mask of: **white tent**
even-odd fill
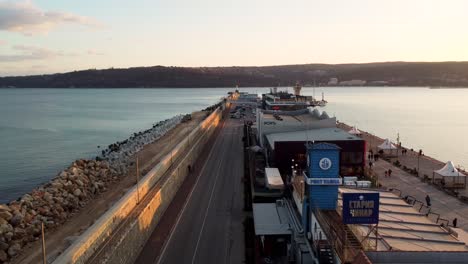
[[[385,140],[382,144],[378,146],[379,149],[384,150],[396,150],[397,148],[389,139],[385,139]]]
[[[466,175],[465,175],[458,170],[455,166],[452,161],[448,161],[442,169],[436,170],[433,171],[433,183],[435,180],[437,174],[437,179],[442,183],[443,187],[450,188],[465,188],[466,184]]]
[[[464,174],[460,173],[453,163],[452,161],[448,161],[443,168],[433,171],[437,174],[441,176],[451,177],[460,176],[465,176]]]
[[[354,135],[360,135],[362,134],[360,130],[359,130],[355,127],[352,128],[352,129],[347,132]]]

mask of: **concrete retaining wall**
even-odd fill
[[[160,189],[142,211],[136,221],[125,223],[122,237],[118,244],[118,248],[113,248],[113,253],[109,263],[128,263],[133,261],[136,257],[162,215],[181,185],[187,174],[187,166],[194,161],[220,122],[222,112],[219,107],[198,126],[150,171],[139,181],[139,195],[136,186],[132,188],[115,204],[89,228],[62,254],[53,263],[86,263],[109,238],[120,225],[125,221],[135,208],[139,197],[144,197],[156,184],[172,165],[177,166],[175,172],[161,183]],[[177,160],[177,164],[172,163]]]

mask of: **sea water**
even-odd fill
[[[0,89],[0,203],[15,199],[52,178],[77,158],[93,158],[104,148],[112,143],[126,139],[133,133],[150,128],[153,124],[178,114],[183,114],[202,109],[215,103],[231,89],[223,88],[204,88],[202,89]],[[444,89],[376,87],[352,87],[328,88],[303,88],[303,95],[315,95],[319,100],[323,91],[329,104],[321,109],[327,111],[330,116],[334,115],[341,121],[375,134],[395,141],[398,134],[403,145],[415,149],[422,149],[426,154],[444,161],[451,160],[468,168],[468,89]],[[241,88],[240,90],[259,94],[267,92],[269,88]]]

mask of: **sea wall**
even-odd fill
[[[192,164],[220,122],[222,111],[220,107],[215,110],[195,129],[167,155],[149,172],[140,181],[138,189],[134,187],[101,217],[62,254],[53,263],[85,263],[99,251],[106,257],[98,262],[119,263],[128,263],[134,260],[149,236],[185,178],[188,172],[187,168],[188,164]],[[158,190],[141,203],[145,205],[140,211],[135,210],[140,199],[154,190]],[[114,243],[103,249],[103,244],[111,238]],[[161,179],[169,168],[173,169],[173,174]],[[110,249],[109,253],[104,251]]]

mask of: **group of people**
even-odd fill
[[[390,169],[387,170],[386,169],[384,175],[385,173],[385,177],[391,177],[391,175],[393,171]]]

